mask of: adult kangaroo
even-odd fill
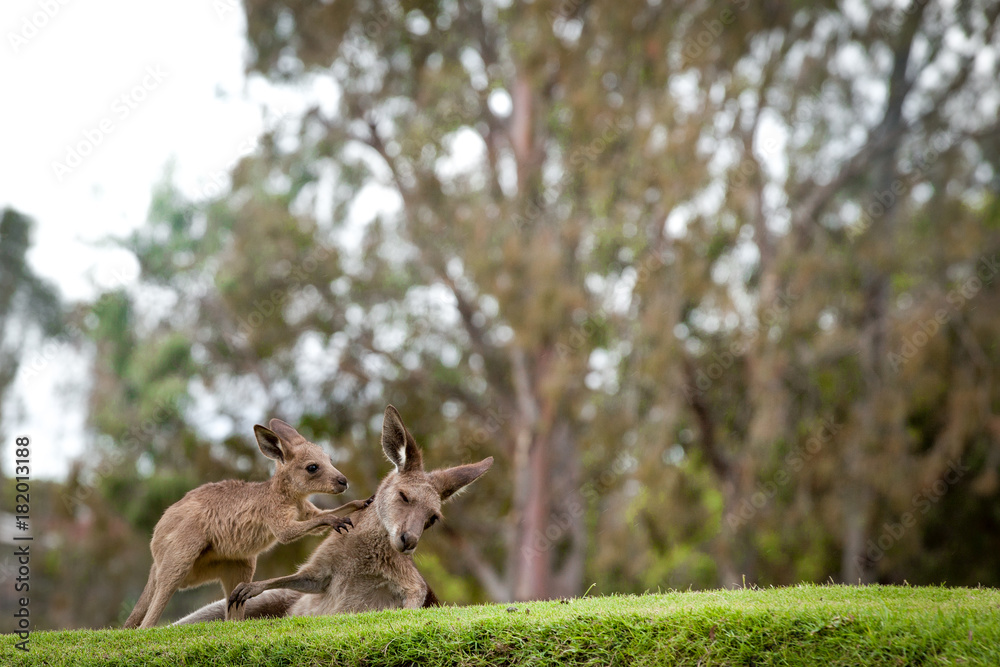
[[[178,621],[182,624],[223,619],[228,609],[232,615],[245,606],[245,618],[322,615],[394,608],[416,608],[433,605],[437,601],[414,564],[412,556],[424,531],[441,518],[441,504],[485,473],[494,462],[491,456],[477,463],[424,472],[421,452],[395,408],[389,405],[385,412],[381,439],[383,451],[395,468],[381,482],[370,505],[353,514],[354,528],[345,534],[329,535],[294,575],[238,585],[228,599],[212,603]]]

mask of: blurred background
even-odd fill
[[[389,468],[378,446],[383,409],[395,404],[434,468],[496,456],[495,468],[446,508],[446,521],[423,539],[415,561],[442,601],[460,603],[678,589],[821,582],[1000,585],[1000,291],[1000,2],[587,1],[290,2],[218,0],[148,8],[107,1],[91,7],[24,1],[5,8],[3,168],[0,201],[0,465],[4,480],[0,601],[13,607],[14,437],[32,436],[32,618],[39,630],[121,624],[146,582],[151,531],[165,508],[200,483],[227,478],[266,479],[271,470],[253,440],[252,425],[279,416],[328,449],[352,485],[346,496],[316,498],[330,506],[369,495]],[[259,558],[257,579],[290,573],[319,541],[310,537]],[[221,594],[214,584],[175,596],[164,618],[172,619]]]

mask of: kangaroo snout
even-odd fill
[[[403,553],[412,553],[416,548],[420,536],[410,532],[404,531],[399,534],[399,545],[398,550]]]
[[[347,479],[342,475],[333,478],[330,482],[328,488],[322,491],[334,495],[342,493],[348,489],[349,485]]]

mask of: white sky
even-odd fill
[[[169,4],[116,1],[5,0],[0,11],[0,89],[4,96],[0,141],[0,208],[10,205],[37,221],[29,262],[37,273],[54,281],[68,302],[94,297],[99,288],[134,279],[136,268],[127,253],[95,246],[101,237],[124,234],[144,223],[152,189],[171,159],[176,163],[177,181],[194,198],[252,146],[264,126],[260,85],[248,85],[243,73],[244,33],[242,8],[222,11],[237,0],[175,0]],[[52,346],[47,351],[31,350],[26,356],[4,413],[10,430],[5,436],[28,434],[34,439],[32,477],[62,477],[70,457],[81,453],[86,362]],[[97,144],[75,167],[57,174],[56,163],[66,163],[73,148],[86,153],[91,144]],[[11,472],[12,448],[0,443],[3,471]],[[43,370],[27,380],[26,367],[34,364]]]

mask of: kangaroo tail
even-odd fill
[[[302,594],[296,591],[285,589],[275,589],[264,592],[260,595],[249,600],[246,604],[245,620],[264,618],[278,618],[286,616],[289,609],[292,605]],[[209,604],[176,621],[173,625],[180,625],[203,622],[223,620],[225,615],[227,600],[223,599]]]
[[[225,607],[228,600],[224,599],[206,605],[186,616],[174,622],[172,625],[180,625],[219,620],[225,619]]]
[[[134,608],[123,626],[126,629],[139,627],[143,620],[149,607],[156,588],[156,565],[155,561],[151,567],[149,577],[145,586]]]

